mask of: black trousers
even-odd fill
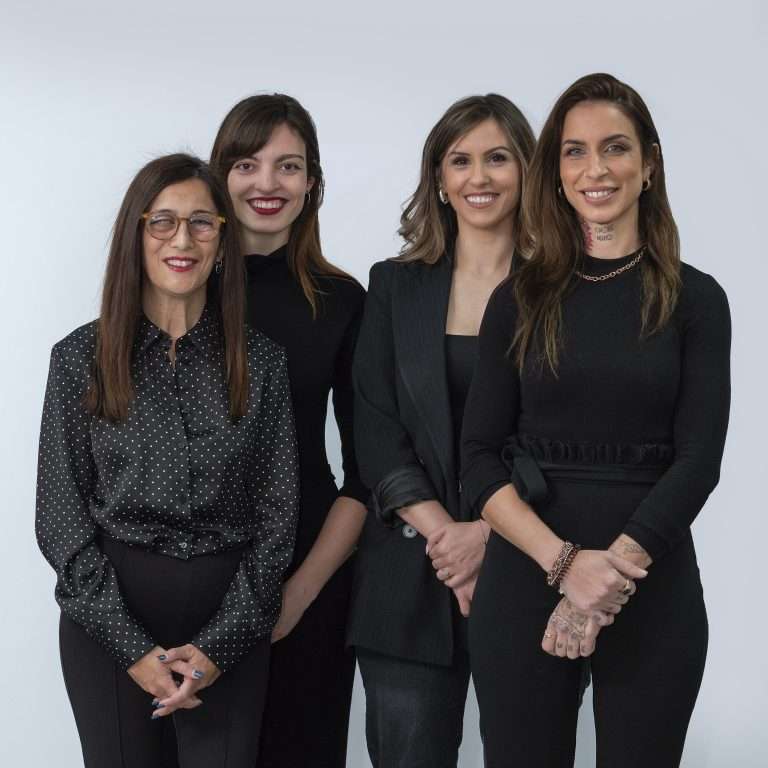
[[[152,719],[151,695],[142,690],[80,626],[62,614],[60,625],[60,650],[65,683],[78,727],[86,768],[166,768],[177,764],[182,768],[254,768],[258,747],[260,717],[266,688],[269,658],[269,639],[263,639],[249,656],[198,695],[204,703],[194,710],[180,710],[166,718]],[[166,648],[187,643],[219,606],[242,556],[239,550],[180,561],[105,539],[101,546],[117,570],[121,590],[132,613],[146,626],[158,644]]]
[[[702,679],[707,647],[707,619],[693,544],[690,536],[650,568],[648,578],[638,582],[638,590],[610,627],[601,630],[591,662],[598,768],[673,768],[679,765],[688,725]],[[480,710],[486,768],[572,768],[582,669],[581,661],[550,657],[539,648],[546,623],[560,596],[546,585],[543,573],[534,561],[495,533],[490,539],[474,598],[470,620],[471,667]],[[589,548],[608,548],[648,490],[648,486],[558,480],[550,482],[550,499],[536,511],[561,536]]]
[[[355,666],[355,652],[344,645],[353,563],[349,560],[332,577],[289,635],[272,646],[267,696],[265,703],[258,768],[297,768],[301,766],[316,768],[344,768],[346,764],[348,725]]]
[[[366,697],[366,738],[370,759],[374,768],[456,768],[463,729],[463,718],[470,674],[468,653],[457,649],[453,666],[449,667],[405,660],[358,648],[358,661]]]

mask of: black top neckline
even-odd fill
[[[602,275],[625,266],[635,258],[643,246],[624,256],[617,258],[599,258],[582,253],[581,270],[584,274],[595,275]]]
[[[266,267],[277,264],[285,264],[287,260],[287,254],[288,246],[287,243],[268,254],[253,253],[245,255],[245,261],[246,269],[249,275]]]

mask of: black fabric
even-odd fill
[[[687,535],[688,529],[718,481],[728,420],[730,393],[730,318],[726,296],[713,278],[683,264],[681,295],[671,321],[659,332],[641,339],[642,276],[639,267],[598,284],[579,280],[563,303],[563,344],[557,376],[530,355],[521,374],[508,351],[516,324],[516,310],[509,281],[498,288],[488,304],[481,332],[478,372],[472,384],[463,431],[463,484],[473,504],[481,508],[494,491],[510,479],[500,453],[507,438],[517,433],[559,443],[588,443],[598,446],[671,444],[674,457],[667,471],[627,521],[625,532],[641,544],[656,561]],[[597,273],[621,266],[627,259],[609,261],[586,258],[585,270]]]
[[[598,768],[665,766],[678,766],[689,721],[698,694],[706,655],[708,632],[702,589],[690,534],[667,555],[649,569],[649,575],[638,584],[638,590],[610,627],[603,629],[590,659],[596,727]],[[572,768],[583,673],[582,661],[550,657],[539,648],[546,623],[560,596],[548,586],[538,565],[503,538],[492,532],[476,588],[469,623],[472,675],[478,700],[486,768]],[[540,516],[559,536],[591,548],[606,548],[622,530],[627,520],[649,491],[648,483],[606,483],[549,478],[550,498],[536,508]]]
[[[458,463],[460,456],[460,443],[464,409],[474,373],[478,350],[478,340],[476,336],[447,334],[445,338],[446,350],[446,371],[454,437],[455,455]]]
[[[517,486],[527,490],[535,511],[559,536],[588,548],[606,549],[623,531],[639,542],[654,558],[648,577],[638,583],[638,592],[610,626],[600,633],[592,665],[599,768],[618,766],[677,766],[704,669],[708,625],[689,526],[717,482],[728,420],[730,324],[726,295],[712,278],[683,264],[681,296],[670,323],[658,333],[641,338],[642,274],[637,268],[600,283],[577,281],[563,303],[563,343],[557,377],[530,354],[520,375],[509,350],[517,319],[510,281],[498,288],[489,302],[481,328],[479,362],[466,407],[463,436],[464,491],[480,506],[509,479],[517,466]],[[560,596],[548,587],[538,565],[506,540],[492,534],[476,590],[470,620],[470,646],[488,768],[513,765],[547,768],[573,766],[581,663],[548,656],[540,648],[543,630]],[[628,262],[628,258],[606,262],[586,257],[585,270],[599,275]],[[536,472],[546,481],[543,491]]]
[[[365,503],[369,494],[359,477],[354,448],[351,365],[366,293],[356,281],[342,277],[315,275],[318,288],[316,317],[288,263],[286,246],[271,254],[247,256],[249,323],[286,349],[299,448],[301,497],[296,549],[289,574],[299,566],[313,546],[332,504],[340,494]],[[351,565],[346,565],[329,582],[290,635],[274,645],[259,762],[260,768],[294,768],[310,761],[319,768],[344,768],[349,714],[353,683],[354,655],[343,646],[351,585]],[[325,431],[329,393],[340,435],[344,479],[338,490],[326,454]]]
[[[397,514],[397,510],[407,505],[422,501],[435,499],[435,491],[429,478],[420,464],[409,464],[392,470],[373,490],[371,496],[371,505],[378,519],[385,525],[394,526],[402,525],[404,521]]]
[[[203,649],[222,670],[235,665],[263,637],[269,635],[280,611],[280,584],[293,549],[298,497],[296,443],[284,351],[263,335],[249,329],[246,343],[251,392],[247,413],[234,424],[229,420],[223,341],[217,311],[207,306],[197,324],[176,342],[176,366],[169,362],[170,337],[143,317],[137,331],[131,370],[135,393],[124,424],[93,418],[82,405],[93,365],[97,325],[93,322],[76,330],[53,348],[40,435],[36,528],[39,545],[57,575],[56,598],[63,611],[127,668],[156,644],[151,634],[125,606],[112,565],[100,550],[95,538],[100,534],[183,561],[246,546],[219,610],[196,636],[183,639]]]
[[[375,264],[370,271],[369,289],[353,370],[356,392],[356,414],[355,431],[358,460],[363,481],[373,489],[401,468],[421,470],[439,500],[455,520],[470,520],[473,513],[460,495],[446,364],[445,326],[454,261],[448,255],[433,265],[387,261]],[[348,636],[348,643],[400,659],[450,666],[454,659],[453,594],[435,578],[423,537],[410,535],[408,526],[389,527],[372,512],[367,518],[359,544]],[[413,495],[401,494],[397,500],[403,505],[424,499],[423,484],[413,484]],[[380,497],[372,506],[382,506]]]
[[[246,656],[198,696],[205,702],[199,708],[152,721],[152,696],[141,689],[85,630],[62,613],[60,628],[60,650],[65,682],[79,731],[85,768],[170,768],[177,765],[181,768],[253,768],[258,746],[260,714],[266,690],[269,653],[269,639],[257,641]],[[112,564],[127,605],[163,647],[182,644],[216,613],[238,568],[241,552],[235,551],[183,560],[128,546],[107,538],[100,542],[105,555]],[[178,756],[168,751],[168,744],[178,744]]]
[[[465,651],[459,651],[452,666],[426,664],[387,656],[361,649],[358,659],[366,697],[366,739],[372,768],[456,768],[463,729],[463,718],[470,674],[468,657]]]

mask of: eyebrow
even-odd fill
[[[624,134],[618,133],[602,139],[600,143],[604,143],[615,140],[620,139],[624,139],[628,141],[633,141],[630,137]],[[567,139],[562,142],[563,145],[570,144],[583,146],[587,143],[583,141],[575,139]]]
[[[165,208],[163,209],[153,209],[148,212],[154,214],[159,213],[169,213],[178,216],[177,212],[172,209]],[[207,209],[194,209],[190,214],[190,216],[195,214],[204,213],[214,215],[218,215],[218,212]]]
[[[482,154],[489,154],[495,152],[499,150],[503,150],[508,152],[512,152],[511,148],[504,145],[500,145],[498,146],[487,150]],[[448,153],[450,155],[458,155],[465,156],[471,153],[454,150]]]

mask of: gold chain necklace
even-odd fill
[[[642,246],[635,257],[629,262],[623,266],[603,275],[587,275],[577,270],[574,273],[579,277],[590,282],[601,282],[615,277],[637,265],[643,256],[646,250],[646,246]]]

